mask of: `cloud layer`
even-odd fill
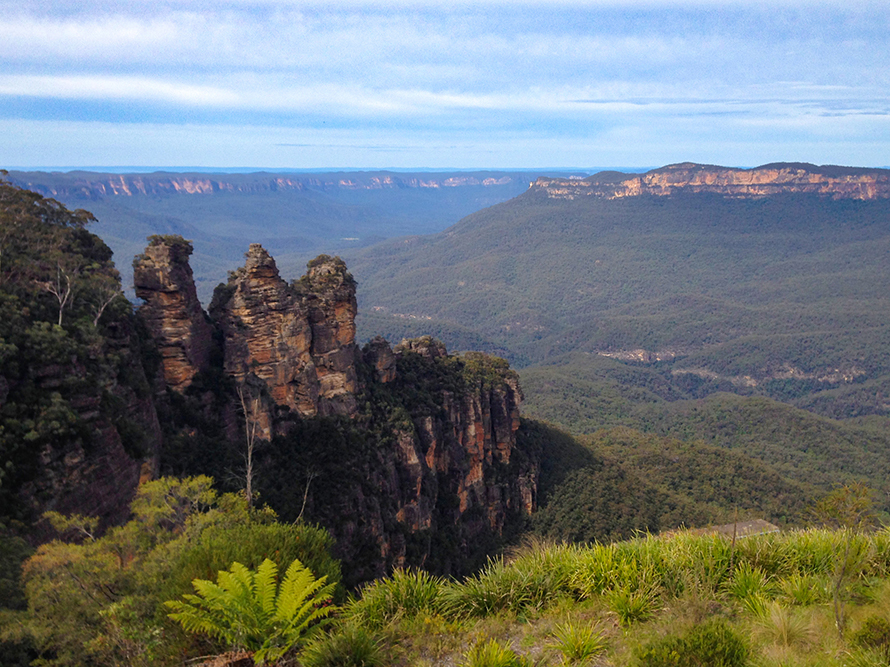
[[[0,123],[7,139],[0,148],[0,164],[23,166],[123,164],[296,167],[514,167],[608,165],[645,166],[687,159],[743,165],[782,159],[882,166],[890,161],[890,10],[878,3],[553,2],[454,4],[447,9],[406,2],[313,4],[277,1],[144,3],[128,2],[52,2],[6,6],[0,28]]]

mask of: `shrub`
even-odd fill
[[[871,616],[864,621],[862,626],[852,635],[851,640],[854,645],[864,648],[871,649],[877,649],[883,651],[885,655],[890,656],[890,623],[886,618],[878,616]]]
[[[511,649],[500,644],[494,638],[487,641],[480,640],[468,651],[459,667],[531,667],[531,662],[526,658],[517,654]]]
[[[361,627],[349,623],[339,631],[318,640],[307,646],[300,656],[300,661],[303,667],[386,667],[392,664],[392,659],[381,638]]]
[[[276,583],[278,569],[273,561],[266,559],[255,572],[236,562],[226,571],[219,572],[217,584],[204,580],[193,581],[197,595],[185,594],[183,600],[169,601],[164,604],[174,611],[168,615],[180,623],[187,632],[205,634],[223,640],[232,648],[252,651],[254,661],[261,665],[267,660],[276,661],[292,648],[307,640],[327,619],[334,607],[328,606],[334,588],[333,584],[325,585],[325,578],[318,579],[297,560],[290,565],[280,586]]]
[[[749,651],[744,641],[731,629],[726,621],[718,617],[693,628],[683,636],[674,635],[658,639],[644,646],[637,655],[637,661],[640,667],[700,667],[704,665],[711,667],[743,667],[747,662]]]
[[[390,578],[375,581],[362,590],[360,599],[353,602],[346,610],[346,617],[355,622],[369,628],[380,629],[403,618],[411,618],[424,613],[437,614],[444,585],[441,579],[424,571],[408,571],[399,569],[394,571]]]
[[[565,662],[569,663],[587,661],[605,651],[606,645],[606,640],[602,632],[589,625],[581,626],[568,622],[555,627],[553,633],[553,642],[548,646],[562,653]]]

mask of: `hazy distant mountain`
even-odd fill
[[[528,191],[510,201],[473,214],[440,234],[385,243],[349,253],[350,265],[363,287],[361,307],[380,329],[380,319],[388,319],[391,337],[423,320],[428,331],[434,325],[451,348],[474,336],[521,364],[548,363],[551,374],[563,363],[567,372],[578,369],[561,355],[578,352],[656,368],[679,396],[702,396],[718,390],[767,395],[838,417],[890,413],[890,322],[890,171],[779,163],[745,171],[686,163],[639,174],[605,173],[582,179],[540,178]]]
[[[147,235],[177,233],[194,242],[195,252],[192,261],[200,297],[207,303],[215,285],[225,280],[228,268],[238,265],[251,242],[259,242],[275,254],[285,276],[301,276],[307,260],[322,252],[334,254],[396,236],[438,232],[474,211],[505,201],[525,191],[538,172],[420,172],[256,173],[247,174],[193,173],[113,174],[77,171],[58,173],[12,171],[9,175],[10,182],[56,199],[71,207],[88,209],[99,219],[91,228],[111,246],[125,286],[131,285],[131,259],[144,248]]]

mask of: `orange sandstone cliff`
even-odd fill
[[[612,199],[645,195],[662,196],[684,193],[711,193],[736,198],[750,198],[792,193],[821,195],[836,199],[859,199],[864,200],[890,197],[890,170],[824,166],[796,163],[784,163],[770,164],[750,169],[739,169],[689,163],[681,163],[656,169],[640,175],[611,172],[602,172],[583,179],[562,179],[540,178],[532,185],[532,190],[543,192],[549,197],[568,199],[590,196]]]

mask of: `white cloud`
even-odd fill
[[[14,119],[40,108],[40,99],[72,103],[45,105],[61,117],[97,121],[118,116],[143,119],[145,128],[133,137],[174,136],[173,124],[152,125],[148,121],[201,118],[205,131],[192,124],[188,136],[217,138],[252,154],[232,128],[242,121],[273,164],[285,147],[258,138],[289,124],[330,137],[324,123],[342,128],[341,154],[355,146],[385,145],[407,157],[411,146],[459,146],[463,155],[539,155],[550,145],[575,156],[586,149],[609,152],[602,139],[627,128],[644,143],[626,143],[625,149],[657,151],[680,140],[701,143],[701,136],[724,146],[733,136],[760,146],[781,141],[782,130],[798,139],[809,132],[816,143],[871,133],[877,145],[884,145],[890,94],[890,8],[876,2],[774,2],[769,3],[689,1],[463,2],[447,5],[390,0],[381,3],[254,0],[162,0],[152,3],[107,0],[25,0],[6,6],[0,28],[0,118]],[[209,156],[219,154],[209,141],[176,141],[172,148],[202,145]],[[85,139],[96,125],[86,122],[76,131]]]

